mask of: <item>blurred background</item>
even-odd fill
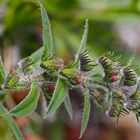
[[[52,27],[54,45],[56,50],[56,55],[62,57],[67,61],[72,58],[78,47],[79,46],[83,31],[83,27],[85,19],[89,19],[89,32],[87,45],[90,51],[90,55],[96,60],[97,57],[103,53],[109,51],[113,51],[117,54],[122,54],[122,63],[126,64],[128,60],[134,52],[136,53],[135,66],[136,64],[138,74],[140,74],[140,4],[140,0],[37,0],[43,3],[49,15]],[[7,71],[17,63],[21,59],[31,54],[42,46],[42,33],[41,20],[39,8],[36,4],[34,0],[0,0],[0,54],[3,59],[5,68]],[[59,111],[51,116],[46,120],[42,120],[40,116],[35,111],[31,116],[24,118],[15,118],[15,119],[23,134],[24,134],[25,140],[78,140],[81,122],[82,108],[82,95],[75,91],[71,91],[72,106],[74,111],[74,116],[73,120],[70,120],[64,107],[62,106]],[[92,110],[88,127],[82,139],[83,140],[139,140],[140,136],[140,126],[136,121],[134,114],[133,114],[121,119],[118,126],[115,125],[115,121],[105,116],[105,113],[98,109],[94,103],[92,103]],[[19,103],[27,93],[25,90],[22,94],[14,93],[10,96],[7,97],[8,107],[10,108]],[[2,120],[0,120],[0,139],[5,140],[14,140],[10,131]]]

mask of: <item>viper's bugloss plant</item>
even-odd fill
[[[6,121],[13,133],[17,140],[23,140],[22,134],[21,134],[12,117],[26,116],[32,113],[35,109],[37,105],[40,96],[44,96],[42,103],[43,103],[42,110],[43,118],[45,118],[51,113],[56,112],[60,105],[64,102],[66,108],[71,119],[73,115],[72,110],[71,103],[69,95],[69,89],[78,88],[82,89],[82,96],[84,96],[83,105],[83,114],[81,127],[80,138],[81,138],[87,126],[89,118],[90,112],[91,100],[97,103],[97,105],[103,108],[106,113],[109,117],[115,117],[118,123],[118,121],[121,116],[128,115],[130,111],[135,112],[138,122],[140,115],[140,86],[137,74],[132,64],[134,57],[131,58],[129,62],[126,66],[121,66],[120,58],[113,53],[109,52],[99,57],[96,61],[91,58],[87,49],[86,44],[88,32],[88,20],[86,20],[84,33],[81,42],[79,49],[75,57],[67,66],[62,58],[57,58],[55,55],[51,30],[51,27],[48,16],[43,5],[39,3],[41,14],[43,30],[43,47],[34,53],[30,56],[20,61],[17,65],[15,69],[11,69],[8,75],[6,75],[1,58],[0,59],[0,96],[6,96],[5,92],[6,93],[10,93],[13,91],[18,91],[26,89],[30,89],[29,94],[16,106],[12,110],[7,110],[4,106],[3,102],[1,102],[0,113],[0,117]],[[94,68],[100,66],[101,66],[103,71],[102,74],[98,74]]]

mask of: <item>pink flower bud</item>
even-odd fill
[[[78,78],[76,81],[77,84],[80,84],[81,82],[80,78],[79,80]]]
[[[49,86],[50,91],[54,91],[55,87],[56,86],[52,83],[50,83]]]
[[[118,78],[118,76],[117,75],[113,75],[110,79],[115,80],[115,82]]]

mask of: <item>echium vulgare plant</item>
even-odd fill
[[[130,60],[126,66],[122,66],[120,62],[120,57],[114,55],[114,53],[109,52],[100,56],[95,62],[90,58],[88,50],[86,48],[86,44],[88,32],[88,20],[86,20],[85,25],[84,33],[81,41],[79,49],[74,59],[70,64],[65,64],[62,58],[56,58],[54,54],[51,30],[51,26],[46,12],[44,7],[39,2],[41,13],[42,22],[43,28],[43,47],[34,53],[30,56],[20,61],[17,65],[15,69],[11,69],[8,75],[6,75],[3,66],[1,58],[0,61],[0,96],[6,96],[5,92],[6,93],[10,93],[14,91],[18,91],[26,89],[30,89],[29,94],[16,106],[13,109],[9,110],[6,109],[3,102],[1,102],[0,113],[0,117],[5,120],[13,133],[17,140],[23,140],[23,137],[15,123],[12,117],[14,116],[17,117],[30,115],[35,109],[37,105],[40,96],[44,96],[43,101],[44,106],[42,114],[44,118],[51,113],[55,112],[60,106],[63,102],[69,114],[70,118],[72,118],[72,109],[68,91],[72,88],[82,88],[82,93],[84,98],[83,109],[83,114],[81,127],[80,138],[81,138],[87,126],[87,123],[89,119],[90,109],[90,101],[91,99],[95,102],[106,111],[107,116],[116,118],[117,122],[121,116],[128,115],[132,110],[136,115],[137,121],[139,121],[140,113],[140,86],[138,78],[136,72],[132,64],[134,57],[132,56]],[[102,69],[104,74],[97,74],[95,69],[93,69],[99,65]]]

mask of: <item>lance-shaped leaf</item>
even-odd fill
[[[5,81],[5,76],[3,64],[1,56],[0,58],[0,85],[4,83],[3,82]]]
[[[53,50],[53,44],[52,39],[51,26],[48,16],[44,7],[40,2],[39,5],[40,3],[41,16],[42,20],[43,32],[43,47],[44,47],[42,59],[46,59],[48,56],[52,56]]]
[[[86,47],[87,40],[88,32],[88,18],[85,23],[84,31],[83,36],[81,41],[80,46],[77,53],[75,57],[75,62],[77,65],[81,65],[78,63],[77,64],[79,57],[79,56],[82,50],[84,50]],[[78,66],[78,67],[79,67],[80,66]]]
[[[35,63],[40,60],[41,60],[41,58],[43,53],[43,49],[45,48],[42,47],[36,51],[32,54],[30,54],[32,55],[28,57],[32,60],[33,63]]]
[[[82,118],[82,123],[80,133],[80,139],[82,136],[83,135],[88,123],[90,114],[90,97],[88,92],[87,89],[84,91],[84,106]]]
[[[66,82],[62,79],[58,79],[58,80],[56,84],[55,90],[54,91],[53,96],[48,107],[48,109],[47,114],[51,113],[57,110],[64,100],[67,92],[68,92],[68,88]]]
[[[40,94],[38,85],[35,83],[34,82],[31,86],[31,89],[28,95],[16,106],[9,112],[12,116],[26,116],[32,113],[35,109],[37,105]]]
[[[64,103],[66,109],[69,115],[69,116],[71,120],[73,116],[73,112],[71,103],[70,98],[68,93],[65,98]]]
[[[88,31],[88,19],[86,19],[85,25],[84,29],[85,27],[84,32],[80,45],[78,52],[78,56],[80,54],[83,49],[85,49],[87,41]]]
[[[24,139],[19,129],[13,119],[10,114],[7,114],[8,112],[4,107],[0,106],[0,118],[1,118],[6,122],[8,126],[11,130],[16,139],[17,140],[24,140]]]
[[[40,63],[43,52],[43,47],[39,49],[33,53],[28,57],[25,58],[18,62],[16,71],[19,73],[23,73],[21,74],[25,73],[24,74],[30,71],[31,72],[32,72],[39,69],[40,67]],[[32,66],[34,67],[31,67]]]

